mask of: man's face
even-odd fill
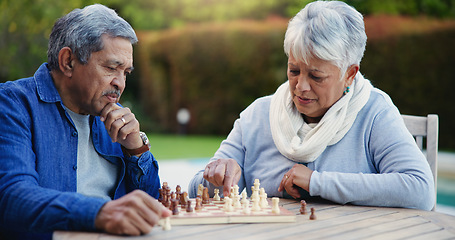
[[[100,51],[92,53],[87,64],[83,64],[76,60],[73,63],[73,73],[71,79],[71,102],[69,107],[71,110],[80,114],[87,114],[99,116],[103,108],[109,103],[115,103],[119,101],[120,96],[123,92],[126,84],[126,77],[133,69],[133,49],[129,40],[122,38],[114,38],[104,35],[102,39],[105,47]]]

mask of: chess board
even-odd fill
[[[170,221],[171,225],[189,225],[212,224],[241,223],[274,223],[295,222],[297,218],[295,214],[280,206],[280,213],[278,214],[272,213],[270,199],[268,199],[269,205],[259,211],[252,211],[248,214],[243,213],[242,208],[237,208],[230,212],[223,211],[224,201],[214,201],[210,198],[210,203],[203,204],[201,210],[194,210],[195,206],[195,199],[190,199],[193,207],[193,212],[186,212],[186,208],[179,205],[179,215],[171,215]],[[251,209],[251,202],[250,207]]]

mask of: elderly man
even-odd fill
[[[74,10],[56,22],[50,36],[47,62],[40,66],[33,77],[0,84],[0,191],[0,239],[50,239],[53,230],[67,230],[102,231],[118,234],[137,235],[149,232],[159,219],[172,214],[156,200],[160,183],[158,175],[158,164],[150,152],[147,138],[140,130],[139,123],[130,109],[121,107],[118,102],[125,87],[126,77],[133,69],[132,45],[138,41],[135,32],[127,22],[107,7],[98,4]]]

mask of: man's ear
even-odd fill
[[[59,64],[59,68],[64,75],[70,78],[71,76],[72,78],[73,69],[74,57],[75,57],[70,47],[64,47],[59,51],[58,58]]]
[[[351,85],[354,79],[360,68],[358,64],[354,64],[350,66],[349,66],[346,72],[346,87]]]

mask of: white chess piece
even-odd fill
[[[162,229],[166,231],[171,230],[170,217],[166,217],[165,219],[164,217],[164,223],[162,225]]]
[[[235,195],[233,201],[233,207],[236,208],[241,208],[242,206],[240,200],[240,195]]]
[[[247,194],[246,191],[243,191],[242,194],[242,198],[241,202],[242,204],[246,201],[248,201],[249,202],[247,198]]]
[[[275,197],[273,197],[272,200],[272,213],[279,214],[280,214],[279,202],[279,198]]]
[[[233,189],[234,188],[233,192],[234,190],[234,195],[237,196],[235,195],[239,195],[239,186],[238,185],[234,185]]]
[[[258,191],[259,191],[260,187],[260,184],[259,179],[255,179],[254,184],[254,189]]]
[[[249,206],[249,200],[247,199],[242,199],[242,203],[243,213],[249,215],[251,212],[251,210]]]
[[[202,196],[204,187],[203,184],[199,184],[197,194],[201,196]]]
[[[229,199],[231,198],[227,197],[224,197],[224,203],[223,210],[226,211],[228,210]]]
[[[254,189],[251,196],[251,201],[254,201],[259,200],[259,189],[255,190],[257,189]]]
[[[254,212],[260,211],[261,209],[259,205],[259,199],[255,200],[252,200],[252,206],[251,210]]]
[[[264,188],[261,188],[260,191],[260,196],[259,194],[260,200],[260,204],[259,204],[261,208],[266,208],[268,206],[267,195]]]
[[[214,189],[214,192],[215,194],[213,198],[214,201],[220,201],[219,190],[220,189]]]
[[[225,197],[224,199],[225,201],[224,206],[223,208],[225,212],[232,212],[234,210],[232,204],[232,199],[228,198],[230,197]]]
[[[234,189],[232,186],[230,189],[230,193],[229,197],[232,199],[233,199],[235,195],[234,193]]]

